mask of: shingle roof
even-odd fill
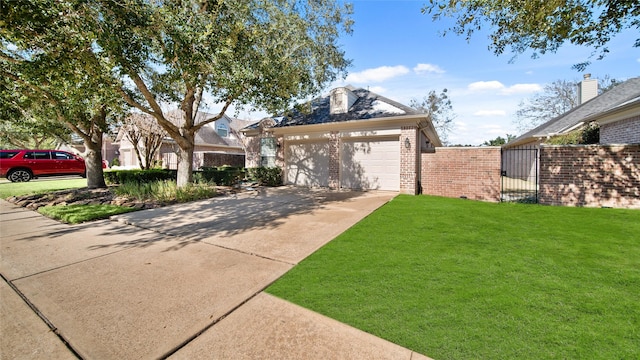
[[[311,113],[305,113],[295,109],[290,110],[285,115],[275,116],[276,123],[274,127],[285,127],[316,124],[331,123],[358,120],[364,120],[406,115],[418,115],[419,113],[414,109],[382,96],[365,89],[348,86],[345,87],[358,97],[346,113],[334,114],[330,114],[330,94],[311,101]],[[247,127],[247,129],[256,128],[259,124],[257,123]]]
[[[561,134],[579,125],[585,119],[601,113],[606,112],[622,104],[630,101],[640,95],[640,77],[636,77],[628,80],[618,85],[598,96],[543,124],[527,132],[506,145],[515,145],[539,138]]]

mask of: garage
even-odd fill
[[[355,189],[370,189],[400,191],[400,149],[398,136],[393,137],[360,139],[350,139],[342,142],[341,153],[341,187]]]
[[[329,187],[329,141],[301,141],[299,142],[287,142],[285,152],[285,173],[286,183],[302,186],[315,187]]]

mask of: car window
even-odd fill
[[[17,153],[18,155],[19,151],[2,151],[4,152],[0,152],[0,159],[8,159],[13,158]]]
[[[53,154],[53,158],[59,160],[67,160],[74,159],[73,155],[63,152],[54,152]]]
[[[24,157],[25,159],[29,159],[44,160],[44,159],[49,160],[50,158],[50,152],[48,151],[33,151],[31,152],[27,152]]]

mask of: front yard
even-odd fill
[[[640,355],[640,211],[632,210],[553,207],[517,204],[495,204],[435,197],[401,195],[356,225],[302,262],[269,288],[268,292],[436,359],[483,359],[562,358],[637,359]]]

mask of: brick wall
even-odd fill
[[[421,183],[423,194],[450,197],[465,197],[470,199],[496,202],[500,202],[500,174],[501,152],[499,147],[437,147],[434,152],[421,153]]]
[[[540,204],[573,206],[640,208],[640,145],[586,145],[584,146],[542,146],[540,154],[540,187],[539,200]]]
[[[400,144],[400,192],[407,194],[416,195],[419,191],[417,184],[418,180],[418,176],[417,172],[419,155],[418,132],[417,128],[414,126],[401,127]]]
[[[606,145],[611,144],[640,144],[640,116],[636,116],[631,118],[613,123],[607,124],[603,124],[600,128],[600,144]]]
[[[329,173],[328,186],[331,188],[339,188],[340,186],[339,180],[340,164],[340,149],[339,132],[335,131],[331,131],[329,138]]]

